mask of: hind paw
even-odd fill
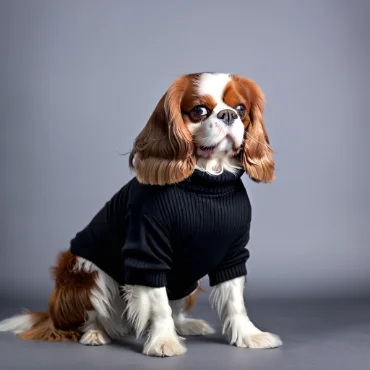
[[[176,329],[180,335],[188,336],[189,335],[205,335],[212,334],[215,332],[213,328],[205,321],[196,319],[187,318],[182,321],[176,324]]]
[[[111,341],[107,334],[102,331],[98,330],[90,330],[83,335],[80,340],[80,343],[85,345],[94,346],[98,346],[111,343]]]

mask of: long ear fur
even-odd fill
[[[245,137],[243,149],[240,154],[240,160],[246,172],[253,181],[260,182],[270,183],[275,179],[274,170],[273,150],[270,145],[268,136],[264,124],[263,114],[265,101],[264,95],[261,89],[252,81],[248,79],[238,77],[237,82],[243,86],[243,94],[247,99],[250,104],[249,115],[249,123],[248,120],[248,115],[246,118]]]
[[[189,82],[186,77],[179,77],[169,88],[165,94],[160,100],[146,125],[134,142],[133,150],[131,151],[129,161],[130,167],[135,170],[138,181],[144,184],[159,185],[178,183],[191,175],[194,170],[196,161],[194,154],[194,149],[191,135],[186,126],[182,118],[181,111],[181,101]]]

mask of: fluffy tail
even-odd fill
[[[198,285],[195,291],[193,292],[185,298],[185,305],[184,310],[185,312],[189,312],[195,305],[197,300],[197,297],[199,293],[204,292],[204,290],[201,285],[201,281],[199,279],[198,284]]]
[[[11,317],[0,322],[0,331],[10,331],[15,333],[19,337],[23,339],[28,339],[50,341],[79,341],[82,335],[80,328],[84,324],[87,312],[93,309],[90,298],[93,287],[95,287],[96,272],[87,272],[78,267],[78,259],[68,250],[60,253],[56,264],[52,269],[52,275],[55,282],[55,286],[49,298],[48,305],[48,312],[25,312],[15,316]]]
[[[34,313],[26,312],[21,314],[11,317],[0,322],[0,331],[9,331],[14,333],[19,337],[23,339],[33,340],[56,341],[60,342],[63,341],[78,341],[82,334],[76,330],[67,331],[55,328],[55,327],[49,313],[45,312],[36,312]]]

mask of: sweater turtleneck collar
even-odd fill
[[[188,178],[177,184],[177,185],[181,187],[186,188],[192,191],[217,194],[218,193],[224,193],[232,190],[239,186],[241,176],[245,173],[244,169],[239,169],[234,173],[224,170],[221,174],[217,175],[212,175],[204,171],[197,169],[195,169],[193,173]]]

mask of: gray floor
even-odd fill
[[[157,369],[165,370],[228,369],[264,369],[301,370],[310,369],[341,370],[370,369],[370,301],[361,300],[353,301],[251,301],[248,305],[250,315],[257,325],[272,332],[276,332],[282,337],[284,344],[282,348],[271,350],[257,350],[239,349],[228,345],[220,333],[220,327],[204,296],[194,310],[193,315],[206,319],[217,329],[217,334],[207,337],[192,337],[187,339],[188,352],[182,356],[174,358],[148,358],[140,353],[142,344],[130,338],[121,343],[98,347],[87,347],[74,343],[55,343],[23,341],[8,333],[0,333],[0,369],[45,369],[50,370],[67,369]],[[19,311],[19,307],[26,307],[32,310],[45,308],[44,302],[17,302],[7,299],[1,299],[0,319]]]

